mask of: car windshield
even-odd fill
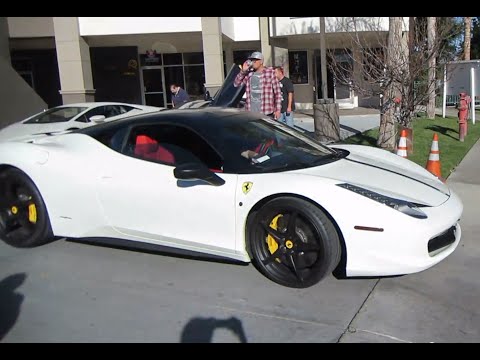
[[[225,158],[225,172],[245,173],[272,172],[290,170],[320,165],[326,162],[336,160],[339,155],[333,150],[304,135],[297,131],[269,118],[262,118],[249,121],[234,121],[222,125],[219,129],[221,133],[216,136],[216,146]]]
[[[39,114],[24,122],[26,124],[41,124],[50,123],[65,122],[70,120],[82,112],[88,109],[87,107],[64,107],[60,108],[54,108],[47,110],[40,114]]]

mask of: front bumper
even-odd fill
[[[452,192],[450,198],[444,203],[437,207],[421,208],[429,216],[426,220],[404,218],[403,223],[395,222],[385,226],[384,232],[378,233],[359,231],[350,234],[350,238],[345,237],[347,256],[346,272],[347,276],[381,276],[400,275],[419,272],[427,269],[441,262],[455,250],[461,240],[461,228],[459,221],[464,207],[457,195]]]

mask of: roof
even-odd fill
[[[248,112],[243,110],[232,108],[222,108],[208,107],[210,108],[192,109],[187,109],[183,110],[177,109],[171,109],[158,112],[136,115],[100,124],[75,131],[94,136],[97,132],[136,124],[146,125],[160,123],[172,123],[185,125],[193,128],[201,132],[208,132],[209,129],[217,127],[226,121],[231,122],[241,122],[258,119],[262,117],[261,113]]]

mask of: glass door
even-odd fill
[[[142,67],[143,96],[145,105],[161,107],[165,107],[166,101],[165,95],[164,79],[163,70],[161,66],[150,66],[148,67]]]
[[[321,68],[321,59],[319,55],[315,55],[315,63],[316,85],[316,90],[317,99],[323,99],[322,79]],[[327,98],[334,98],[334,78],[330,68],[329,68],[327,64]]]

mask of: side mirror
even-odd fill
[[[183,180],[202,180],[212,185],[217,186],[221,186],[226,182],[223,179],[210,170],[204,165],[200,163],[196,162],[195,163],[187,163],[177,166],[174,170],[174,175],[176,179]]]
[[[103,115],[95,115],[89,118],[89,120],[93,122],[98,123],[104,122],[104,121],[106,117]]]

